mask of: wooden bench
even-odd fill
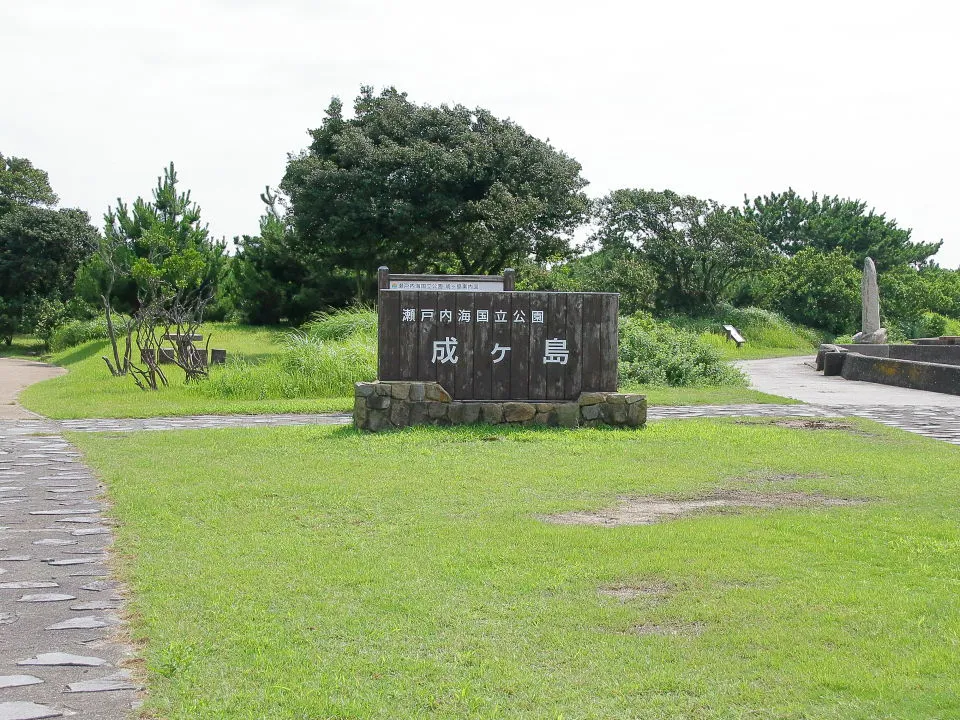
[[[725,329],[727,339],[735,342],[739,350],[746,341],[735,327],[731,325],[723,325],[724,331]]]

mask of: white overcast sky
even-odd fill
[[[396,86],[421,104],[460,103],[510,118],[579,160],[593,197],[621,187],[667,188],[728,203],[786,188],[860,198],[914,231],[913,240],[946,240],[937,260],[946,267],[960,267],[956,177],[960,167],[960,9],[945,1],[774,0],[529,2],[521,0],[459,3],[454,0],[245,1],[0,0],[0,64],[4,69],[0,99],[0,153],[27,157],[47,171],[63,205],[84,207],[98,224],[106,205],[148,194],[170,159],[216,236],[255,233],[261,209],[258,194],[282,178],[287,153],[301,150],[334,94],[350,106],[361,85]]]

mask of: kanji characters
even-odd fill
[[[546,339],[545,355],[544,353],[543,363],[548,364],[554,363],[564,365],[568,364],[569,353],[566,340],[558,338]]]
[[[458,360],[456,353],[458,342],[456,338],[447,336],[444,340],[438,340],[433,342],[433,355],[431,363],[435,364],[439,362],[441,364],[456,364]]]

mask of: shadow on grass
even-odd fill
[[[573,431],[604,433],[625,437],[634,436],[645,428],[634,428],[607,426],[600,426],[593,428],[578,428],[574,429],[541,425],[508,425],[472,424],[470,425],[422,425],[383,431],[376,433],[356,429],[351,425],[340,426],[324,436],[330,439],[341,439],[363,437],[388,439],[392,437],[402,437],[412,435],[423,438],[429,437],[456,442],[494,442],[512,440],[518,442],[530,442],[542,437],[552,437]]]
[[[80,362],[96,355],[105,354],[108,344],[104,341],[91,341],[75,348],[70,352],[62,356],[57,359],[57,364],[63,366]]]

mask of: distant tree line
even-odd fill
[[[859,321],[859,282],[863,258],[872,256],[880,272],[881,302],[886,321],[909,335],[932,334],[960,315],[960,271],[942,269],[932,260],[943,242],[914,242],[911,232],[859,200],[817,195],[802,197],[792,190],[749,199],[737,208],[668,190],[621,189],[590,202],[579,163],[550,144],[480,107],[418,105],[393,87],[378,93],[363,87],[348,117],[335,97],[305,150],[290,157],[278,188],[266,187],[258,233],[235,238],[236,254],[211,235],[188,191],[181,191],[173,163],[165,170],[150,198],[108,207],[101,229],[94,228],[84,211],[58,208],[47,174],[22,158],[0,156],[0,338],[9,343],[15,332],[34,332],[45,338],[57,323],[99,314],[109,324],[116,367],[124,367],[123,331],[149,303],[203,294],[208,319],[231,318],[256,324],[301,323],[315,312],[375,300],[375,268],[385,264],[400,272],[494,274],[515,266],[522,289],[619,291],[624,312],[710,314],[726,303],[775,309],[796,322],[839,334],[854,331]],[[588,224],[592,229],[582,247],[574,243],[574,232]]]

